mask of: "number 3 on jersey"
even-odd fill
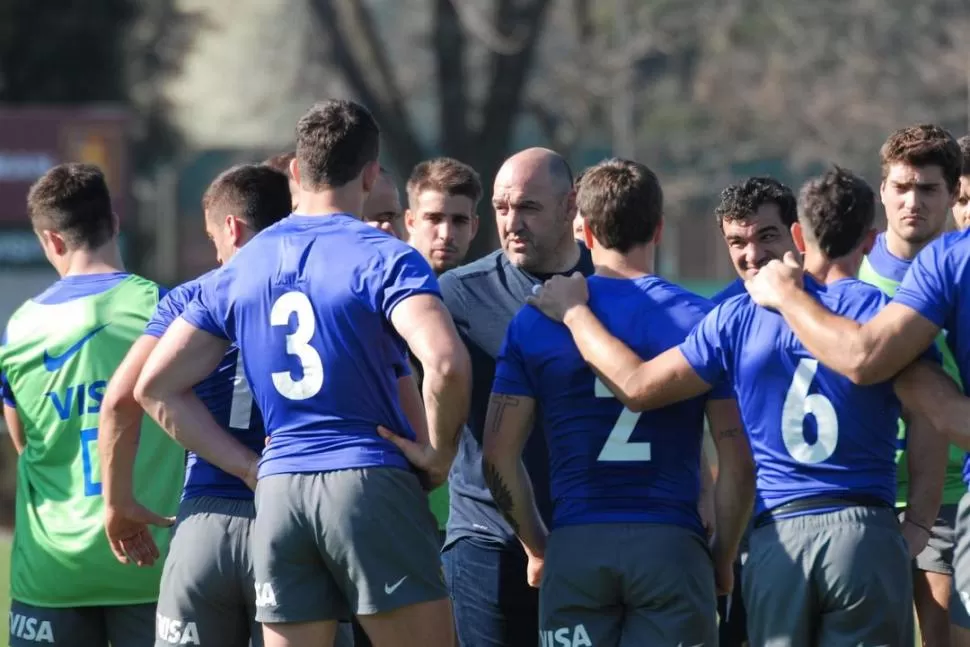
[[[823,462],[833,455],[837,446],[839,431],[838,419],[832,402],[823,394],[817,393],[809,395],[809,390],[818,368],[818,361],[814,359],[801,359],[794,374],[783,405],[781,424],[783,442],[790,455],[800,463],[813,464]],[[812,444],[807,442],[804,430],[804,420],[809,415],[814,415],[818,439]]]
[[[599,461],[617,462],[622,461],[651,461],[651,444],[647,442],[629,442],[641,414],[623,408],[610,433],[597,459]],[[616,399],[614,395],[600,379],[596,377],[594,389],[595,396],[599,398],[611,398]]]
[[[309,343],[315,332],[315,318],[312,306],[307,296],[300,292],[292,291],[283,294],[274,302],[270,315],[270,325],[275,326],[288,326],[292,314],[296,316],[296,329],[291,333],[286,335],[286,353],[297,358],[301,366],[303,376],[295,380],[289,371],[280,371],[272,373],[272,380],[275,387],[280,394],[290,400],[305,400],[317,395],[323,386],[324,376],[322,361],[319,354]]]

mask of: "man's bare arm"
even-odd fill
[[[718,473],[715,488],[715,539],[713,550],[715,561],[721,569],[731,569],[753,506],[755,486],[755,468],[747,436],[742,424],[736,400],[709,400],[706,410],[711,432],[717,451]]]
[[[913,522],[925,530],[934,527],[942,501],[948,455],[949,443],[945,434],[932,428],[931,422],[923,415],[912,412],[905,412],[904,417],[907,423],[906,436],[906,458],[909,477],[909,487],[904,518]]]
[[[941,433],[951,442],[970,452],[970,431],[966,422],[970,419],[970,399],[963,395],[952,378],[944,372],[941,366],[930,361],[920,360],[912,364],[899,374],[893,382],[895,393],[902,403],[904,411],[926,418],[932,428]]]
[[[423,396],[427,419],[429,443],[449,466],[456,453],[461,429],[467,418],[471,393],[471,362],[466,348],[458,335],[450,315],[439,298],[429,294],[420,294],[401,301],[391,312],[391,323],[405,341],[424,371]]]
[[[886,381],[894,376],[923,353],[933,342],[939,331],[938,327],[909,307],[890,302],[872,319],[864,325],[852,320],[834,314],[803,290],[795,289],[786,294],[780,305],[779,310],[795,334],[810,353],[826,366],[844,375],[856,384],[865,385]]]
[[[8,405],[4,403],[4,419],[13,445],[18,455],[23,453],[26,446],[26,437],[22,422],[16,408]]]
[[[610,333],[586,305],[570,308],[562,322],[568,327],[583,358],[603,380],[606,385],[629,410],[636,412],[655,409],[698,396],[713,388],[698,376],[677,348],[673,348],[646,363],[625,344]]]
[[[483,471],[486,482],[498,507],[520,540],[528,555],[539,558],[543,557],[548,533],[539,513],[530,479],[522,460],[522,451],[534,424],[535,402],[532,398],[492,393],[490,397],[483,440]]]
[[[124,506],[133,502],[133,474],[140,434],[140,425],[145,412],[135,398],[135,387],[144,364],[157,344],[157,338],[144,334],[134,343],[108,384],[102,403],[98,426],[98,449],[101,465],[103,493],[106,506]]]
[[[700,462],[700,492],[699,511],[706,530],[709,536],[716,528],[715,507],[715,485],[717,478],[716,452],[710,432],[705,429]]]
[[[259,455],[243,445],[217,423],[209,411],[191,389],[214,370],[224,356],[228,343],[194,327],[180,317],[173,322],[148,358],[135,389],[135,398],[160,426],[179,443],[226,472],[246,481],[251,487],[255,487],[256,471]]]

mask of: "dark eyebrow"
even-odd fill
[[[892,182],[894,186],[901,187],[906,187],[915,186],[921,188],[933,188],[944,184],[944,180],[938,181],[924,181],[920,182],[910,181],[906,182],[896,181]]]
[[[777,233],[780,231],[778,225],[767,225],[756,230],[756,234],[771,233]]]

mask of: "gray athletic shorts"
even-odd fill
[[[956,534],[957,504],[946,504],[941,506],[937,518],[932,526],[929,540],[925,548],[915,559],[915,565],[918,570],[952,576]],[[901,510],[898,514],[899,522],[903,521],[904,515]]]
[[[448,598],[440,559],[437,526],[428,504],[428,499],[414,473],[394,468],[366,468],[319,473],[274,475],[260,479],[256,490],[256,519],[252,544],[256,582],[257,621],[268,623],[288,623],[341,619],[384,612],[419,603]]]
[[[912,576],[911,561],[894,512],[890,508],[850,507],[837,511],[779,520],[755,529],[751,534],[748,559],[742,570],[744,603],[746,607],[750,644],[769,647],[813,647],[820,645],[908,646],[914,643]]]
[[[950,610],[951,622],[963,628],[970,630],[970,493],[963,495],[958,506],[956,522],[956,543],[953,562],[954,577],[950,603]]]
[[[251,637],[253,647],[263,645],[261,627],[255,620],[255,595],[250,540],[255,512],[253,500],[203,496],[186,500],[181,503],[168,555],[163,568],[157,612],[155,647],[166,647],[183,644],[198,644],[203,646],[248,647]],[[198,642],[189,641],[193,635]]]
[[[108,647],[109,643],[113,647],[149,647],[154,643],[155,613],[156,604],[63,608],[43,608],[12,601],[9,616],[10,647],[35,647],[39,645],[53,645],[57,647]]]
[[[715,582],[712,560],[705,542],[697,533],[671,525],[639,523],[569,526],[555,529],[549,537],[539,598],[540,645],[716,645],[718,637]]]

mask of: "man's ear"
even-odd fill
[[[804,231],[800,223],[797,221],[791,225],[791,232],[793,241],[796,248],[800,254],[804,254],[806,249]]]

